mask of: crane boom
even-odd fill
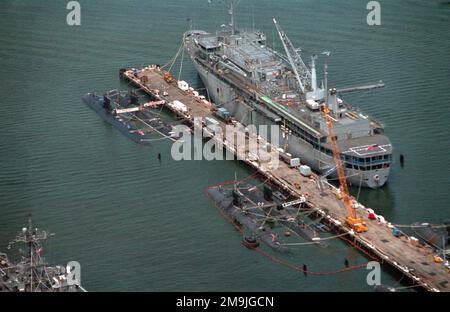
[[[360,218],[357,217],[356,212],[352,205],[352,201],[351,201],[347,183],[346,181],[344,168],[341,161],[339,148],[337,143],[337,139],[334,132],[333,121],[330,115],[329,116],[330,111],[327,105],[323,105],[323,111],[330,139],[331,139],[331,145],[334,161],[335,163],[340,185],[340,189],[344,202],[344,204],[347,210],[347,214],[346,223],[354,230],[358,233],[368,231],[364,221]]]
[[[302,59],[295,48],[292,43],[283,30],[278,24],[275,18],[272,18],[287,56],[297,81],[302,92],[306,94],[306,86],[311,84],[311,73],[307,66],[304,63]]]

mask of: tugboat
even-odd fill
[[[80,284],[79,279],[71,272],[71,266],[66,267],[61,265],[49,266],[42,255],[43,253],[41,242],[47,240],[52,234],[34,227],[30,218],[28,227],[24,227],[20,233],[8,244],[8,249],[11,249],[12,245],[19,244],[25,244],[28,248],[26,255],[23,255],[20,261],[16,263],[12,262],[5,253],[0,253],[0,292],[87,292]]]

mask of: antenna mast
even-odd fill
[[[33,242],[30,240],[28,243],[29,247],[30,257],[30,292],[34,291],[33,290]],[[28,230],[29,232],[32,231],[32,225],[31,216],[29,216],[28,225]],[[26,235],[28,234],[27,232]]]
[[[231,34],[234,35],[235,35],[235,29],[234,12],[234,1],[231,1],[229,13],[231,17]]]

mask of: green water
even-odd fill
[[[175,53],[191,17],[196,28],[213,31],[228,19],[223,2],[162,0],[98,1],[81,0],[82,26],[67,27],[65,1],[2,0],[0,4],[0,98],[2,117],[0,124],[0,251],[26,222],[27,214],[32,212],[35,223],[56,233],[47,247],[47,259],[56,264],[78,259],[82,267],[82,282],[88,290],[166,290],[217,291],[221,290],[290,291],[371,291],[365,282],[365,269],[323,277],[305,277],[242,247],[239,235],[223,218],[202,193],[206,186],[252,173],[239,163],[230,161],[172,161],[169,141],[156,141],[150,148],[136,145],[100,119],[79,100],[85,92],[127,87],[118,77],[118,68],[167,62]],[[281,45],[275,37],[271,18],[276,17],[295,44],[302,47],[305,54],[327,50],[333,51],[329,63],[331,85],[346,86],[383,80],[387,85],[384,89],[366,93],[347,95],[345,99],[384,122],[396,152],[407,156],[404,170],[397,164],[393,167],[388,185],[381,190],[361,191],[360,200],[394,222],[405,224],[415,221],[437,222],[450,217],[448,201],[449,174],[450,60],[450,6],[439,1],[382,1],[382,26],[370,27],[366,24],[366,1],[296,0],[277,1],[253,0],[239,4],[238,22],[240,26],[255,25],[266,32],[269,39],[281,51]],[[353,264],[367,261],[358,252],[336,240],[329,249],[300,247],[294,260],[314,271],[326,271],[341,267],[345,257]],[[184,63],[181,77],[197,87],[202,86],[189,60]],[[383,272],[382,281],[394,285],[399,277]],[[161,165],[157,160],[157,153],[162,153]]]

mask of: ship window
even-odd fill
[[[376,134],[383,134],[384,132],[385,131],[381,128],[375,128],[373,132]]]
[[[317,141],[313,141],[313,147],[316,149],[318,149],[319,146],[318,143],[315,142]]]
[[[381,156],[374,156],[373,158],[372,156],[372,161],[376,161],[382,159]]]
[[[389,158],[389,154],[388,156],[387,154],[382,157],[386,160],[390,159]]]
[[[358,165],[354,165],[354,167],[357,171],[358,170],[360,169]],[[362,166],[361,169],[362,171]]]
[[[217,88],[217,94],[219,94],[220,90],[221,89]]]

